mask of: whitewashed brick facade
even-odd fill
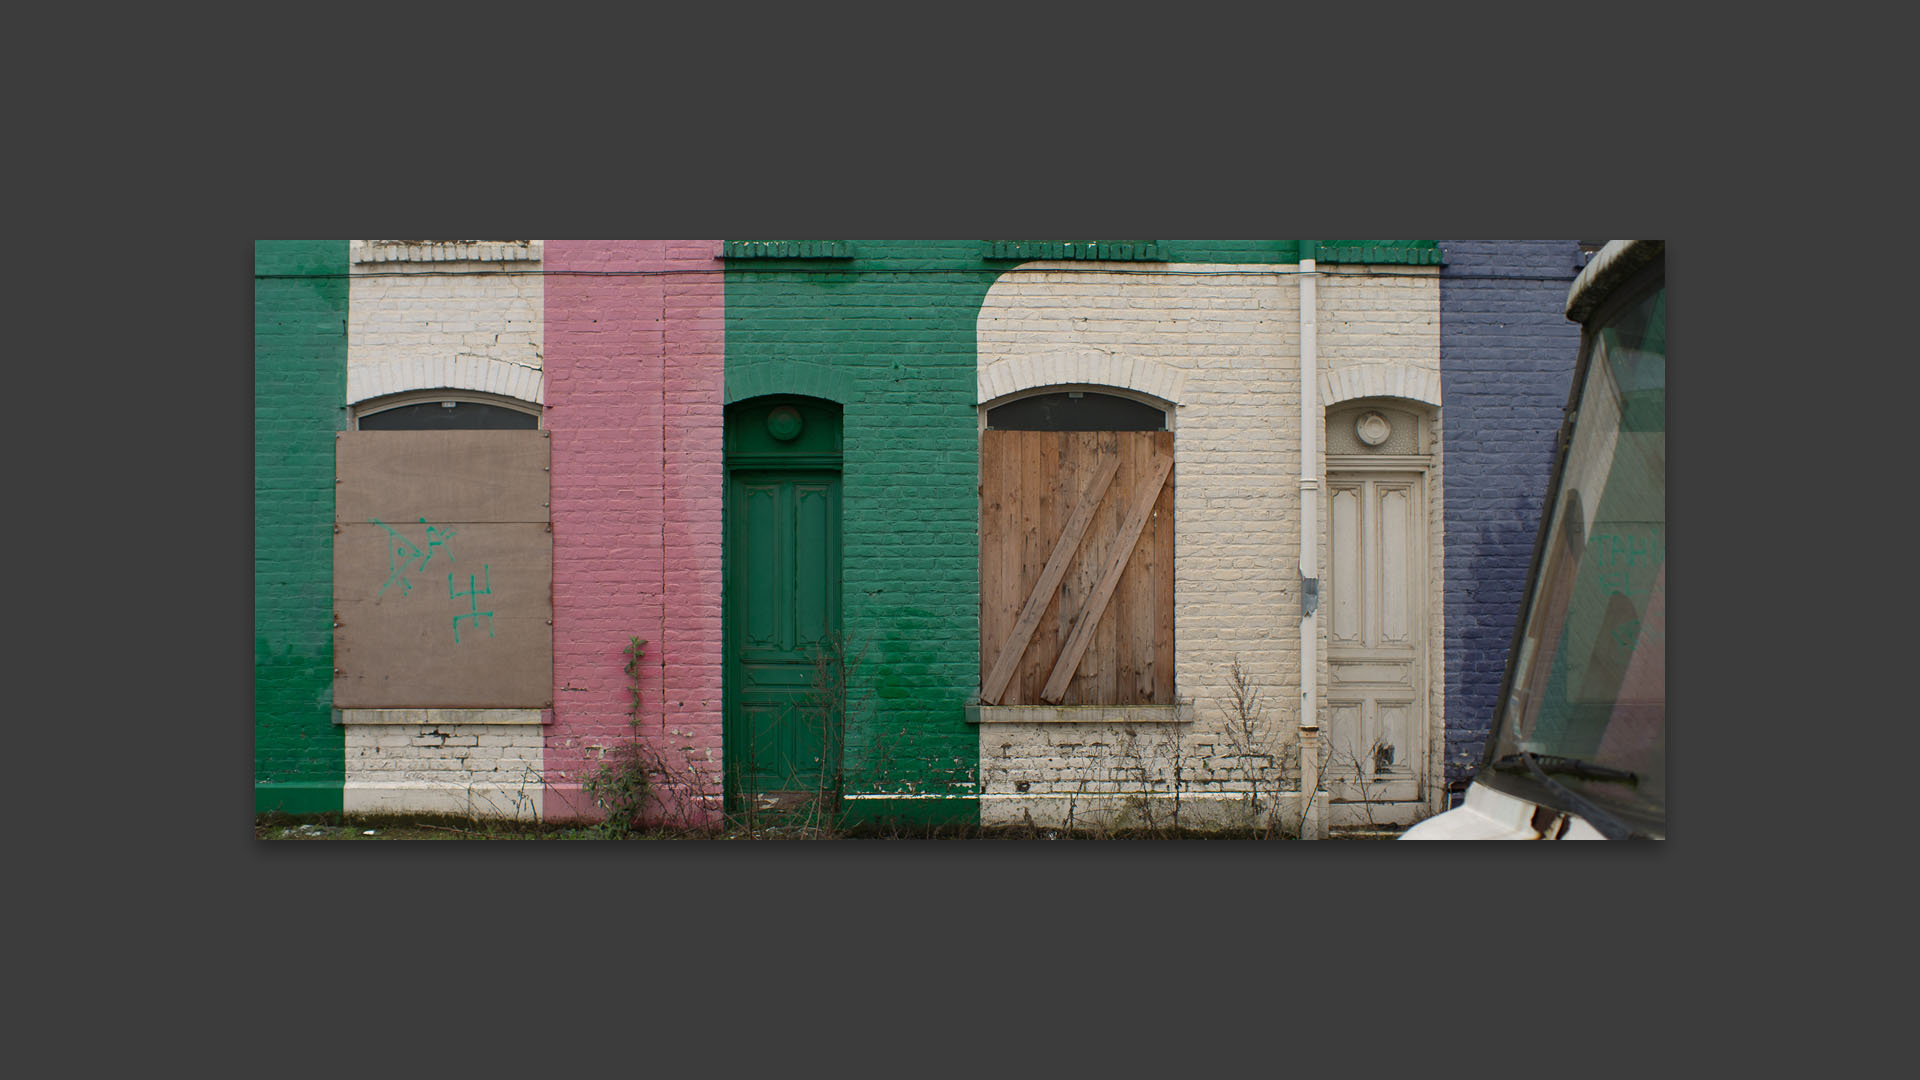
[[[347,724],[344,810],[349,813],[443,813],[467,816],[537,819],[542,813],[542,727],[538,724],[504,724],[437,722],[422,724]],[[429,710],[437,714],[456,714],[472,710]]]

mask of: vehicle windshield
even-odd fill
[[[1522,636],[1490,761],[1498,761],[1518,751],[1578,760],[1635,774],[1631,782],[1596,771],[1557,770],[1552,779],[1608,812],[1639,822],[1664,822],[1666,512],[1665,485],[1665,297],[1663,283],[1653,285],[1590,327],[1586,342],[1586,375]]]

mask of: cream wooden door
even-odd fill
[[[1328,472],[1330,544],[1326,604],[1329,667],[1325,769],[1333,801],[1397,802],[1419,800],[1427,742],[1426,677],[1426,516],[1423,474],[1415,472]]]

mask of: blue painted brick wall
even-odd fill
[[[1480,761],[1496,703],[1527,572],[1579,340],[1579,327],[1563,317],[1564,300],[1581,258],[1577,241],[1440,241],[1446,258],[1441,271],[1441,355],[1445,440],[1446,625],[1445,629],[1446,777],[1451,782],[1470,777]]]

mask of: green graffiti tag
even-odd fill
[[[399,530],[377,519],[369,519],[386,531],[388,539],[389,575],[374,595],[379,596],[398,583],[400,596],[410,596],[412,589],[411,575],[423,574],[436,556],[443,557],[446,563],[457,561],[448,542],[458,534],[456,529],[428,524],[422,516],[417,522],[425,527],[424,546],[419,545]],[[454,572],[447,572],[449,600],[468,599],[468,611],[452,616],[453,637],[456,644],[461,641],[460,624],[461,619],[473,619],[468,632],[484,617],[487,621],[488,638],[494,637],[493,610],[482,611],[477,608],[477,596],[492,596],[489,564],[483,564],[480,575],[469,574],[467,591],[455,591]]]
[[[468,590],[456,594],[453,590],[454,582],[452,573],[448,574],[449,599],[469,598],[470,612],[455,615],[452,621],[455,643],[459,643],[459,623],[462,618],[471,618],[477,626],[479,618],[486,617],[488,624],[488,635],[490,639],[494,636],[492,619],[494,612],[490,610],[482,612],[477,610],[477,596],[482,595],[492,595],[489,564],[483,564],[482,571],[486,581],[486,588],[476,588],[476,575],[469,574]]]
[[[426,546],[424,551],[402,533],[377,519],[371,519],[371,523],[378,525],[388,533],[389,576],[376,592],[377,597],[398,581],[401,587],[401,595],[410,595],[411,585],[408,573],[423,573],[434,556],[457,532],[452,529],[439,529],[431,525],[426,526]],[[449,548],[444,554],[448,562],[456,561]],[[422,517],[418,519],[421,524],[426,525],[426,519]]]

